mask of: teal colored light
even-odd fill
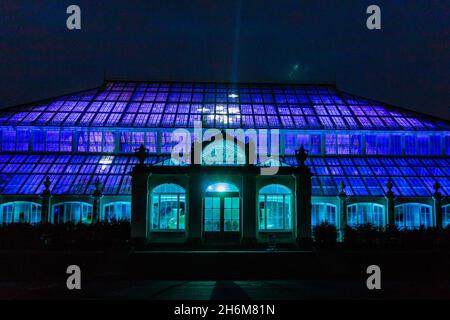
[[[235,186],[231,184],[227,183],[216,183],[207,187],[207,192],[239,192],[239,189]]]

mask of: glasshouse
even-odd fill
[[[0,224],[21,223],[93,223],[97,221],[130,220],[132,237],[155,243],[265,243],[275,236],[278,242],[295,243],[310,239],[314,227],[325,222],[336,225],[337,230],[369,223],[381,229],[390,226],[406,229],[449,226],[450,219],[450,122],[340,91],[335,85],[159,82],[107,81],[98,88],[0,110]],[[183,161],[175,148],[181,145],[193,147],[193,152],[185,151]],[[263,169],[276,168],[271,174],[265,174]]]

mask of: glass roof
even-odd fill
[[[231,128],[324,129],[411,130],[450,130],[449,122],[341,92],[333,85],[296,85],[193,83],[143,82],[115,82],[105,82],[102,87],[31,104],[10,108],[0,112],[0,125],[30,125],[98,127],[141,127],[154,128],[193,127],[195,121],[201,121],[204,127]]]
[[[347,194],[351,196],[383,196],[388,178],[392,177],[394,185],[393,192],[398,196],[431,196],[434,191],[433,186],[436,180],[442,185],[441,193],[446,196],[450,196],[450,160],[443,158],[395,158],[389,157],[381,158],[345,157],[312,157],[305,162],[312,170],[314,174],[312,182],[313,196],[336,196],[338,192],[338,186],[341,180],[345,182]],[[101,180],[104,187],[104,194],[111,195],[131,195],[131,178],[129,174],[137,161],[135,156],[69,155],[20,155],[0,154],[0,194],[40,194],[43,190],[43,183],[45,176],[49,176],[52,183],[51,190],[53,194],[92,194],[97,177]],[[147,164],[157,164],[165,161],[168,157],[153,156],[147,159]],[[288,165],[296,165],[296,157],[285,157],[280,160]]]

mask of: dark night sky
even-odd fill
[[[84,1],[80,0],[18,1],[0,0],[0,108],[101,85],[105,69],[107,78],[150,80],[253,81],[262,82],[335,82],[342,90],[419,111],[450,119],[450,1],[391,1],[342,0],[338,1],[264,0],[170,0]],[[67,31],[66,26],[66,7],[77,3],[82,9],[82,31]],[[371,4],[380,5],[382,12],[382,31],[370,31],[366,29],[366,7]],[[295,64],[300,65],[297,72],[291,72]]]

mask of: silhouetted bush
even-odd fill
[[[344,229],[344,242],[346,246],[358,248],[362,247],[366,248],[370,248],[380,246],[383,240],[383,232],[371,224],[365,224],[355,227],[351,227],[347,225]]]
[[[401,241],[402,247],[411,248],[422,249],[439,246],[440,238],[444,236],[443,231],[436,228],[425,228],[421,227],[420,229],[407,230],[401,231]]]
[[[0,226],[0,249],[60,249],[89,250],[127,247],[130,237],[130,223],[126,221],[114,221],[112,222],[100,222],[92,224],[75,224],[70,222],[62,224],[51,224],[47,223],[34,225],[26,224],[12,224]]]
[[[337,230],[335,225],[327,223],[322,223],[314,228],[313,233],[315,242],[318,246],[329,247],[335,246],[335,245],[337,241]]]
[[[390,249],[435,249],[450,248],[450,228],[444,229],[431,228],[405,229],[400,230],[396,227],[386,227],[386,229],[380,229],[369,224],[356,227],[345,226],[344,231],[344,244],[346,248],[369,249],[381,249],[385,248]]]

